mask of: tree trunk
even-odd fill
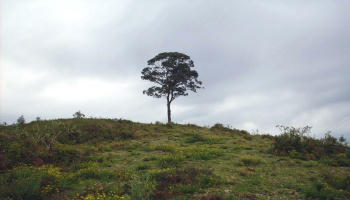
[[[171,112],[170,105],[171,103],[168,99],[167,104],[167,109],[168,123],[171,123]]]

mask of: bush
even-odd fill
[[[288,155],[294,158],[307,159],[319,159],[322,157],[328,157],[333,156],[333,157],[337,154],[346,152],[350,148],[345,145],[344,139],[338,139],[330,135],[330,132],[326,133],[324,138],[320,139],[316,139],[306,135],[311,131],[311,127],[307,126],[302,128],[298,128],[281,126],[278,126],[283,134],[276,136],[273,145],[273,152],[279,155]]]
[[[82,113],[80,112],[82,111],[77,111],[77,112],[73,114],[73,117],[77,119],[81,119],[85,117],[86,116]]]
[[[218,123],[214,124],[211,128],[212,129],[221,129],[222,130],[226,128],[225,126],[224,128],[224,125],[220,123]]]
[[[276,136],[274,144],[274,150],[279,152],[280,153],[288,153],[293,150],[298,151],[296,152],[301,152],[303,148],[303,142],[308,138],[304,135],[310,131],[311,127],[307,126],[303,128],[298,128],[281,126],[276,126],[282,131],[282,135]]]
[[[213,125],[210,129],[210,130],[215,131],[230,131],[230,132],[234,130],[229,127],[227,127],[220,123],[217,123]]]
[[[17,120],[17,124],[20,125],[24,125],[25,123],[25,119],[23,115],[21,115]]]

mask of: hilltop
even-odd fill
[[[285,127],[282,136],[260,135],[253,135],[243,130],[233,129],[217,124],[212,127],[202,127],[191,124],[166,124],[158,123],[152,124],[136,123],[128,120],[108,119],[60,119],[58,120],[43,120],[20,125],[0,126],[0,199],[166,199],[190,199],[213,200],[236,199],[350,199],[350,150],[343,140],[328,135],[323,139],[319,140],[301,135],[305,130]]]

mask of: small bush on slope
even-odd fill
[[[339,140],[328,133],[326,133],[324,138],[320,139],[316,139],[307,135],[312,127],[307,126],[303,128],[296,128],[292,127],[278,126],[281,130],[283,134],[276,136],[273,145],[273,150],[276,154],[281,155],[288,155],[294,158],[309,159],[319,159],[323,157],[336,157],[337,154],[341,154],[349,150],[349,147],[345,145],[345,140]],[[347,160],[342,163],[347,166]]]

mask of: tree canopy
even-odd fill
[[[166,97],[167,101],[168,109],[168,122],[171,122],[170,111],[170,105],[174,99],[180,96],[188,96],[188,90],[195,92],[197,92],[197,89],[202,88],[202,82],[198,80],[198,72],[191,68],[194,68],[194,63],[189,56],[182,53],[174,52],[165,52],[157,55],[146,63],[150,66],[143,69],[141,78],[144,80],[148,80],[157,84],[143,91],[143,93],[156,98]]]

